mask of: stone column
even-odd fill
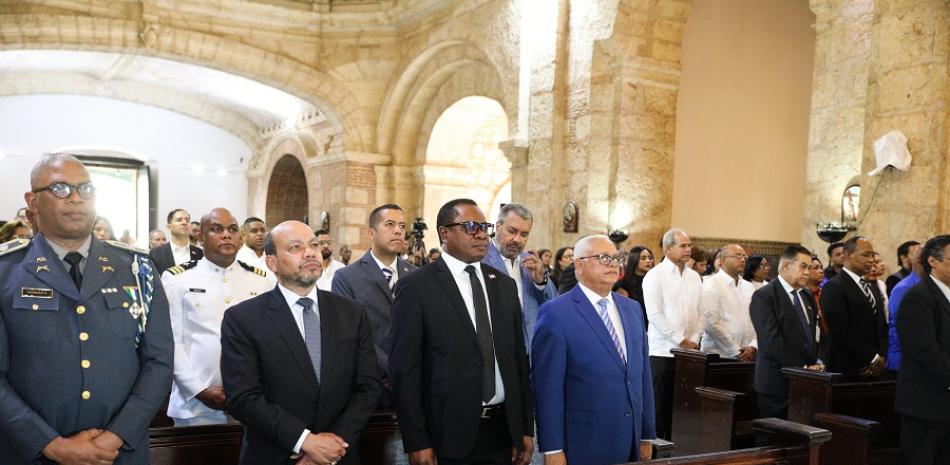
[[[876,166],[873,142],[882,135],[892,130],[900,130],[906,135],[913,160],[910,170],[904,173],[891,167],[874,177],[863,175],[857,179],[862,186],[861,215],[859,233],[869,238],[888,263],[891,272],[896,266],[894,252],[902,241],[914,239],[922,242],[937,234],[947,233],[950,187],[948,183],[948,106],[950,102],[950,79],[948,75],[950,60],[950,4],[943,0],[909,2],[901,0],[877,0],[872,30],[871,61],[868,83],[867,111],[861,172],[866,173]]]
[[[523,140],[511,139],[513,140],[502,141],[497,145],[511,164],[511,196],[512,202],[520,203],[524,203],[528,196],[528,186],[532,180],[528,166],[528,149],[527,142]]]
[[[806,171],[805,203],[801,237],[802,243],[827,261],[824,251],[827,245],[816,237],[815,222],[841,221],[841,198],[849,180],[860,172],[865,142],[865,123],[868,88],[867,84],[871,53],[871,36],[874,0],[811,0],[811,7],[816,16],[816,37],[812,102]]]

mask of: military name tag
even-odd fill
[[[206,293],[206,291],[205,289],[197,288],[189,288],[188,292],[199,293]]]
[[[52,299],[53,297],[53,290],[49,289],[33,288],[21,288],[21,297]]]

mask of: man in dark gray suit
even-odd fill
[[[374,209],[370,214],[368,224],[372,247],[361,259],[336,272],[332,282],[332,292],[355,300],[363,304],[367,310],[374,336],[374,344],[380,367],[384,373],[388,372],[388,353],[392,302],[395,282],[417,268],[397,255],[402,250],[406,227],[406,222],[403,210],[396,204],[385,204]],[[391,397],[387,390],[380,398],[380,407],[391,407]],[[389,387],[388,379],[383,379],[384,386]]]

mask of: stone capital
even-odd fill
[[[512,169],[526,167],[528,163],[528,143],[526,140],[518,139],[511,139],[499,142],[498,146],[510,163]]]

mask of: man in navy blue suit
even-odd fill
[[[482,262],[502,271],[515,280],[523,314],[526,346],[530,353],[531,340],[540,305],[558,295],[553,282],[547,278],[543,264],[537,254],[532,251],[523,253],[533,222],[533,217],[530,211],[522,204],[510,203],[501,207],[495,227],[495,234],[488,247],[488,251]]]
[[[576,244],[574,262],[578,284],[572,290],[541,306],[532,345],[531,381],[534,394],[539,447],[545,458],[545,465],[605,465],[651,459],[650,439],[655,439],[654,401],[646,335],[640,305],[634,301],[611,292],[624,261],[623,256],[606,236],[596,235],[583,238]]]

